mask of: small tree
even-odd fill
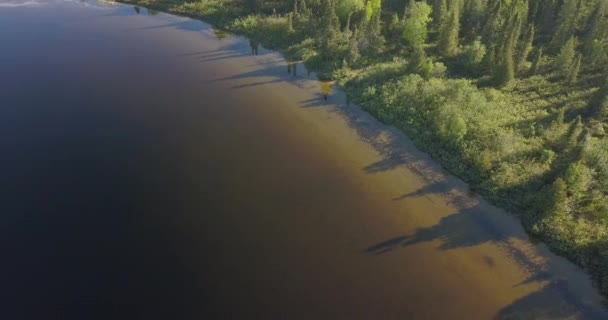
[[[576,59],[572,66],[569,75],[568,73],[567,82],[571,85],[575,83],[577,79],[580,72],[582,60],[582,55],[578,54]]]
[[[555,67],[559,73],[562,77],[567,79],[571,74],[574,66],[576,55],[576,49],[578,42],[577,37],[571,37],[564,45],[561,49],[558,55],[555,60]]]

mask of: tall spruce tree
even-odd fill
[[[555,30],[551,44],[554,49],[557,50],[563,46],[574,34],[576,29],[576,24],[578,16],[579,11],[579,7],[581,0],[565,0],[559,12],[557,22],[557,26]]]
[[[439,40],[438,44],[438,48],[443,55],[447,56],[455,56],[458,52],[458,47],[460,24],[460,16],[458,7],[454,6],[450,11],[449,18],[442,23],[440,30]]]
[[[529,54],[533,48],[533,44],[535,32],[535,26],[531,25],[526,32],[524,39],[520,42],[517,53],[516,68],[517,71],[521,71],[523,70]]]

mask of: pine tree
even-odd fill
[[[415,2],[415,0],[409,0],[409,1],[406,5],[404,9],[402,20],[405,21],[406,18],[408,17],[409,11],[413,6]]]
[[[522,71],[527,60],[529,54],[533,47],[533,43],[535,32],[535,26],[532,24],[526,33],[524,40],[520,44],[517,55],[516,67],[517,71]]]
[[[323,31],[325,37],[329,36],[339,30],[339,20],[335,12],[335,0],[322,0],[321,4],[320,15],[321,13],[320,20],[320,26]]]
[[[600,0],[597,6],[594,14],[591,19],[587,33],[585,37],[585,44],[584,48],[587,61],[593,66],[600,66],[607,60],[608,56],[608,1]]]
[[[429,76],[432,71],[432,60],[427,57],[426,53],[423,48],[419,47],[415,47],[412,54],[408,68],[409,68],[410,72],[417,73],[425,77]],[[428,67],[430,63],[430,68]]]
[[[318,36],[320,37],[321,41],[319,50],[322,57],[332,59],[335,53],[335,40],[340,32],[339,27],[339,20],[335,12],[335,0],[322,0],[321,4],[319,21],[318,22],[320,27],[319,30],[320,34]]]
[[[543,47],[539,48],[539,49],[533,64],[530,71],[531,75],[533,75],[538,74],[542,62],[543,54]]]
[[[458,48],[458,41],[460,25],[459,20],[459,14],[457,8],[452,8],[449,19],[444,22],[441,26],[440,31],[440,36],[438,46],[439,51],[446,56],[453,56],[457,54]]]
[[[464,30],[468,30],[469,39],[475,39],[484,17],[485,13],[485,0],[467,0],[465,3],[464,9],[462,13],[461,23]]]
[[[356,26],[349,40],[349,42],[348,61],[349,65],[354,65],[352,64],[356,63],[360,56],[357,36],[358,38],[358,31]]]
[[[517,45],[517,42],[520,36],[522,26],[527,16],[528,4],[528,0],[514,0],[509,7],[504,10],[503,14],[507,19],[503,26],[504,29],[497,57],[499,65],[495,72],[494,78],[499,86],[507,86],[515,77],[515,66],[514,56]]]
[[[545,36],[545,41],[550,41],[556,26],[557,12],[559,8],[559,3],[563,0],[534,0],[538,5],[536,11],[535,22],[539,35]]]
[[[513,0],[509,2],[498,0],[490,0],[489,4],[490,16],[484,27],[484,40],[491,49],[495,56],[490,56],[485,59],[487,69],[494,72],[494,78],[498,85],[505,86],[514,78],[516,64],[515,66],[514,56],[521,33],[522,26],[527,19],[528,11],[528,0]]]
[[[504,49],[503,48],[504,52],[501,63],[495,74],[495,79],[497,80],[497,84],[502,87],[508,85],[515,77],[515,68],[513,54],[513,45],[507,44]]]
[[[602,25],[605,19],[608,14],[608,1],[600,0],[590,22],[590,26],[585,40],[587,44],[597,38],[599,32],[601,34]]]
[[[300,12],[304,14],[309,15],[308,9],[307,7],[306,0],[300,0]]]
[[[402,27],[402,23],[399,18],[397,14],[398,13],[394,13],[388,28],[388,34],[389,38],[392,42],[396,44],[399,43],[400,37],[401,39]]]
[[[294,13],[293,12],[289,12],[287,16],[288,20],[288,32],[292,32],[294,31],[293,20]]]
[[[385,44],[385,39],[382,33],[382,25],[380,11],[373,15],[372,20],[368,25],[367,37],[369,41],[371,48],[373,52],[380,52]]]
[[[561,76],[566,79],[570,77],[574,64],[576,56],[576,49],[578,41],[576,37],[571,37],[564,45],[561,49],[559,54],[555,60],[555,67],[558,71]]]
[[[567,81],[569,84],[574,84],[576,81],[578,77],[581,67],[582,59],[582,55],[578,54],[576,59],[571,68],[570,69],[568,76]]]
[[[580,1],[582,0],[565,0],[559,12],[558,17],[557,24],[551,44],[554,49],[560,48],[574,35],[576,28],[576,23],[578,16]]]
[[[594,93],[591,99],[587,108],[587,115],[595,119],[603,122],[608,115],[608,70],[603,77],[603,82],[599,89]]]

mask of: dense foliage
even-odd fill
[[[528,231],[542,238],[554,249],[591,271],[603,293],[608,294],[608,139],[605,128],[608,118],[608,0],[355,0],[124,0],[206,19],[226,29],[244,34],[271,47],[283,50],[293,59],[302,60],[324,77],[338,79],[353,100],[385,122],[399,127],[454,173],[462,177],[488,198],[520,215]]]

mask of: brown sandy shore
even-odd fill
[[[356,106],[347,104],[345,95],[337,89],[323,97],[329,86],[316,80],[301,65],[286,62],[281,54],[260,48],[257,55],[252,55],[248,40],[230,35],[218,37],[218,32],[203,22],[165,14],[147,15],[143,12],[136,17],[116,15],[110,18],[114,28],[135,31],[141,41],[164,43],[168,59],[182,59],[192,87],[176,89],[176,103],[181,103],[180,93],[205,89],[217,92],[222,98],[244,107],[242,122],[223,130],[235,130],[244,137],[250,126],[264,126],[265,140],[258,145],[243,146],[242,152],[250,159],[250,166],[235,167],[231,179],[260,181],[262,173],[271,190],[285,190],[282,199],[261,190],[248,195],[243,190],[255,190],[256,186],[241,185],[235,190],[244,204],[268,196],[270,209],[291,208],[280,216],[235,216],[231,225],[241,238],[249,239],[243,251],[259,249],[262,253],[247,263],[251,271],[240,274],[257,297],[257,311],[290,314],[297,310],[317,317],[435,319],[608,319],[600,297],[585,272],[566,260],[553,254],[543,245],[532,242],[516,218],[493,206],[470,191],[465,183],[447,173],[425,153],[419,151],[403,133],[380,122]],[[306,191],[284,179],[287,168],[315,178]],[[284,161],[284,167],[269,168],[273,173],[259,172],[266,160],[259,153],[274,152],[273,157]],[[327,170],[326,179],[318,178],[319,167]],[[270,144],[279,145],[279,149],[259,149]],[[228,135],[224,143],[229,144],[235,135]],[[280,256],[282,263],[276,265],[276,256]]]

